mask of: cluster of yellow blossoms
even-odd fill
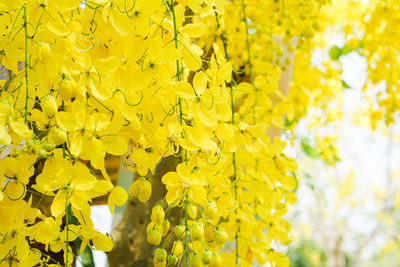
[[[398,58],[400,41],[400,34],[394,29],[399,21],[399,17],[400,5],[398,1],[392,0],[378,1],[374,0],[366,11],[369,15],[368,20],[362,29],[366,32],[361,40],[364,47],[365,56],[367,60],[368,66],[367,70],[368,74],[368,80],[363,89],[373,93],[368,93],[371,111],[370,116],[372,127],[375,128],[380,120],[384,121],[386,125],[393,124],[400,108],[399,94],[400,90],[400,73],[396,71],[399,67],[399,62]]]
[[[295,203],[296,163],[284,154],[285,142],[276,137],[272,142],[269,133],[275,128],[285,129],[285,116],[292,130],[298,118],[304,115],[309,96],[298,94],[288,98],[278,89],[281,73],[290,67],[288,54],[299,48],[307,48],[307,43],[320,28],[316,20],[324,0],[233,0],[90,0],[0,0],[0,58],[3,70],[0,105],[0,139],[2,155],[0,172],[0,266],[71,265],[76,255],[70,245],[77,239],[81,240],[81,251],[87,246],[109,252],[113,246],[111,238],[96,231],[90,218],[90,204],[94,198],[107,195],[111,213],[116,205],[123,205],[129,198],[125,189],[113,185],[105,167],[105,154],[123,156],[125,165],[141,176],[130,186],[129,195],[144,203],[150,198],[152,184],[147,180],[164,157],[174,155],[180,159],[175,171],[161,177],[167,191],[164,201],[153,207],[147,234],[149,244],[160,246],[154,252],[154,266],[163,266],[187,263],[191,266],[250,266],[255,262],[277,266],[289,266],[289,261],[281,247],[291,243],[290,224],[283,219],[288,204]],[[179,223],[170,230],[169,216],[171,209],[176,207],[182,210]],[[51,257],[55,253],[62,253],[61,262]],[[76,223],[71,224],[71,217],[76,217]]]

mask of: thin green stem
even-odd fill
[[[188,241],[188,218],[187,203],[188,205],[187,193],[185,196],[186,200],[185,198],[185,251],[187,252],[188,248],[189,248]],[[185,262],[188,263],[188,253],[186,253],[185,254]]]
[[[249,34],[248,21],[246,13],[246,6],[244,0],[241,1],[242,7],[242,9],[243,21],[245,25],[246,44],[248,59],[247,58],[247,63],[249,70],[249,75],[250,83],[254,84],[253,83],[253,75],[252,70],[250,46]],[[252,105],[253,124],[256,124],[256,113],[255,108],[257,104],[257,98],[256,93],[257,95],[257,89],[253,86],[255,90],[255,98],[253,106]]]
[[[185,215],[185,246],[184,244],[185,252],[185,262],[187,265],[188,261],[188,252],[189,248],[188,239],[188,212],[187,208],[188,200],[187,192],[185,191],[184,211]],[[171,6],[169,10],[172,14],[174,30],[174,37],[175,47],[177,50],[178,46],[178,34],[177,27],[176,23],[175,6],[174,0],[171,0],[170,3]],[[180,97],[178,99],[179,113],[179,117],[180,125],[184,124],[183,123],[182,101]],[[178,81],[181,81],[180,63],[179,59],[177,59],[176,62],[176,76]],[[186,151],[181,147],[181,153],[182,161],[185,162],[187,161],[186,155]],[[183,138],[183,134],[182,132],[182,136]]]
[[[178,34],[176,22],[176,18],[174,5],[174,0],[171,0],[170,4],[171,6],[171,8],[169,9],[172,14],[174,30],[174,37],[175,47],[177,50],[178,46]],[[183,124],[183,122],[182,101],[180,97],[178,98],[179,116],[179,120],[181,126]],[[176,61],[176,76],[178,81],[180,81],[181,80],[180,63],[178,58]],[[181,149],[181,153],[182,161],[185,162],[186,160],[185,154],[186,156],[186,154],[182,148]],[[183,138],[183,133],[181,133],[181,134]]]
[[[24,20],[25,38],[25,58],[24,62],[25,68],[24,67],[25,75],[25,87],[26,91],[25,110],[25,122],[27,121],[28,107],[28,100],[29,96],[28,87],[28,41],[27,22],[27,15],[26,6],[24,6]]]
[[[109,108],[103,103],[91,94],[90,95],[87,91],[87,95],[91,97],[92,98],[102,106],[108,111],[111,113],[114,113],[114,111]]]
[[[162,244],[161,247],[163,248],[167,247],[166,246],[173,237],[174,236],[174,232],[172,230],[171,232],[166,238]]]
[[[171,0],[171,10],[170,8],[172,15],[173,18],[174,34],[175,48],[178,48],[178,34],[176,22],[176,18],[174,5],[174,0]],[[177,74],[177,78],[179,82],[181,80],[179,64],[179,59],[177,59],[176,61],[176,65],[177,71],[176,69]]]
[[[236,154],[234,151],[232,154],[233,175],[232,179],[234,182],[234,194],[235,200],[236,202],[238,197],[237,194],[237,175],[236,158]],[[234,95],[232,81],[230,81],[228,85],[229,85],[230,89],[231,118],[232,124],[233,125],[235,124],[235,120],[234,115],[235,115],[234,104]],[[237,219],[237,222],[238,228],[235,234],[235,253],[236,265],[239,265],[239,251],[238,240],[240,228],[240,221]],[[220,36],[223,46],[225,55],[225,59],[228,61],[230,60],[229,57],[227,50],[227,45],[226,40],[223,34],[223,32],[221,32]],[[214,7],[214,11],[216,18],[217,28],[218,26],[219,29],[220,25],[217,12],[216,11]],[[235,209],[235,217],[237,218],[237,209]]]
[[[66,261],[66,267],[68,267],[69,245],[69,226],[68,209],[68,190],[65,190],[66,194],[66,204],[65,208],[66,226]]]
[[[245,25],[246,41],[246,46],[247,50],[248,58],[247,62],[249,67],[249,71],[250,81],[252,81],[252,73],[251,56],[250,49],[249,32],[247,19],[246,12],[246,7],[244,1],[245,0],[243,0],[241,1],[242,5],[243,21]]]

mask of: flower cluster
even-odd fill
[[[181,159],[174,171],[165,174],[161,179],[167,191],[164,201],[153,207],[147,234],[148,242],[156,247],[153,265],[161,266],[187,263],[191,266],[226,266],[230,264],[244,266],[269,263],[275,266],[289,266],[288,256],[275,245],[287,246],[292,240],[290,224],[282,218],[288,205],[295,203],[296,163],[282,152],[287,144],[278,137],[270,138],[277,129],[288,129],[284,117],[291,121],[290,130],[304,113],[304,106],[309,104],[309,96],[300,98],[300,93],[287,97],[279,86],[281,74],[290,68],[289,54],[298,49],[308,49],[307,43],[319,29],[317,21],[320,8],[326,0],[295,0],[277,1],[243,0],[228,1],[222,0],[64,0],[0,0],[0,57],[4,73],[0,101],[0,140],[3,158],[0,163],[0,241],[0,265],[6,263],[12,266],[58,265],[71,266],[75,255],[70,245],[76,238],[81,240],[81,251],[87,246],[104,251],[112,250],[112,240],[94,229],[90,216],[90,205],[94,198],[107,195],[110,211],[126,202],[130,196],[146,203],[153,190],[148,178],[165,157],[173,155]],[[127,167],[141,176],[131,186],[128,192],[112,183],[105,167],[105,158],[108,154],[123,157]],[[168,217],[172,208],[181,209],[180,222],[171,230]],[[50,253],[62,253],[62,261],[51,258]],[[75,216],[76,222],[72,224],[70,218]]]

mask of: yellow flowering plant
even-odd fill
[[[71,266],[77,255],[88,247],[106,252],[113,249],[112,238],[95,230],[90,217],[90,205],[98,196],[107,196],[110,211],[128,201],[148,202],[153,190],[150,180],[160,162],[173,155],[179,160],[161,179],[167,193],[152,210],[146,233],[148,242],[156,247],[153,260],[154,266],[213,266],[267,264],[274,266],[290,266],[285,248],[292,240],[290,224],[282,218],[288,206],[296,202],[296,162],[285,154],[286,143],[277,133],[284,130],[290,133],[312,105],[324,111],[342,89],[338,71],[327,61],[325,71],[310,64],[312,49],[325,45],[317,42],[335,21],[325,15],[336,6],[327,5],[327,0],[288,0],[282,1],[236,0],[0,0],[0,57],[2,68],[0,103],[0,140],[2,156],[0,164],[0,238],[0,266]],[[128,190],[113,184],[105,164],[107,154],[122,157],[125,166],[139,175]],[[284,83],[290,79],[292,67],[294,72],[289,94]],[[373,38],[366,33],[365,47],[375,42]],[[321,147],[329,146],[330,138],[321,139]],[[82,240],[77,250],[73,248],[73,240]],[[324,151],[328,160],[337,151]],[[180,216],[174,216],[173,209],[180,209]]]

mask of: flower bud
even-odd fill
[[[152,192],[152,188],[151,184],[148,180],[143,177],[141,177],[133,183],[132,184],[129,188],[129,193],[132,197],[136,197],[139,201],[143,203],[148,201],[150,197]]]
[[[170,228],[170,221],[167,219],[166,218],[162,224],[163,229],[162,234],[163,237],[166,236]]]
[[[204,229],[202,224],[197,222],[192,224],[190,231],[190,234],[192,241],[199,241],[203,239],[204,237]]]
[[[57,112],[58,110],[58,106],[54,97],[52,96],[46,96],[41,102],[41,106],[42,110],[49,118],[53,118]]]
[[[46,150],[42,149],[38,151],[38,156],[41,158],[47,158],[47,154]]]
[[[220,256],[216,254],[214,254],[208,267],[222,267],[222,260]]]
[[[161,233],[163,232],[163,228],[162,224],[158,224],[153,221],[150,221],[149,224],[148,224],[146,229],[148,230],[146,231],[150,231],[152,229],[156,229]]]
[[[185,228],[186,230],[185,226],[181,225],[177,225],[176,227],[175,225],[174,232],[177,239],[181,239],[185,237]]]
[[[38,140],[28,140],[26,144],[27,148],[29,153],[34,154],[38,154],[41,149],[40,141]]]
[[[210,251],[205,251],[202,255],[202,263],[206,265],[211,263],[212,256],[212,252]]]
[[[167,253],[165,249],[158,248],[155,250],[154,259],[159,262],[166,261],[167,257]]]
[[[215,240],[218,246],[220,246],[226,243],[228,239],[228,236],[225,230],[219,230],[215,232],[213,236],[214,236],[214,240]]]
[[[48,143],[43,144],[43,149],[47,151],[48,152],[52,151],[54,148],[54,146],[50,143],[46,142]]]
[[[278,155],[274,158],[274,161],[275,165],[278,170],[283,171],[286,169],[285,162],[282,156]]]
[[[203,265],[200,255],[192,253],[189,255],[189,259],[190,267],[202,267]]]
[[[153,260],[154,267],[165,267],[166,265],[166,261],[160,261],[162,262],[155,261]]]
[[[151,229],[147,234],[147,240],[149,244],[156,246],[158,246],[161,242],[162,237],[161,236],[161,232],[159,230],[155,229]]]
[[[213,221],[218,218],[218,213],[217,209],[216,204],[215,202],[208,202],[205,207],[204,210],[204,214],[206,217],[208,219],[212,221]]]
[[[158,224],[162,224],[164,220],[165,214],[163,209],[161,205],[157,205],[152,208],[151,219],[153,221]]]
[[[192,204],[188,204],[190,205],[187,205],[187,211],[190,218],[194,220],[197,218],[198,211],[196,206]]]
[[[168,255],[167,260],[168,264],[171,265],[175,265],[178,261],[178,260],[177,256],[173,255]]]
[[[215,247],[216,245],[216,243],[214,239],[213,235],[215,232],[215,230],[213,226],[209,224],[207,224],[204,229],[204,238],[206,243],[208,247]]]
[[[57,129],[52,130],[50,135],[52,140],[55,144],[57,146],[62,144],[66,142],[67,140],[67,133],[63,130],[59,128],[55,128]]]
[[[182,254],[184,250],[184,248],[183,244],[179,239],[178,241],[174,241],[171,252],[173,253],[171,254],[178,256]]]
[[[313,38],[315,35],[315,31],[310,27],[309,27],[305,29],[304,32],[305,37],[309,38]]]

